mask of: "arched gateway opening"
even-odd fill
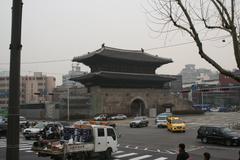
[[[131,104],[131,110],[130,111],[132,116],[141,116],[145,115],[145,105],[143,101],[144,100],[139,99],[135,99]]]

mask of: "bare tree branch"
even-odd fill
[[[222,0],[200,0],[200,7],[196,8],[194,4],[192,6],[193,1],[183,0],[153,0],[155,8],[158,12],[161,17],[161,21],[165,20],[165,24],[162,31],[169,26],[170,22],[176,27],[189,34],[193,38],[198,49],[198,52],[201,57],[217,69],[221,73],[226,75],[240,82],[240,76],[236,75],[232,72],[225,69],[214,60],[206,54],[203,48],[202,40],[200,38],[199,34],[202,31],[197,30],[197,21],[201,21],[203,26],[207,29],[212,30],[220,30],[227,31],[230,35],[232,39],[233,45],[234,54],[236,62],[238,69],[240,69],[240,34],[240,28],[237,33],[237,27],[239,27],[238,20],[239,22],[240,16],[236,21],[235,17],[238,13],[235,9],[235,0],[231,0],[231,7],[224,4]],[[215,11],[210,11],[217,15],[209,15],[210,9]],[[215,20],[215,24],[211,23]],[[231,10],[231,12],[228,11]]]

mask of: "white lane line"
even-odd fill
[[[169,159],[165,157],[161,157],[153,160],[164,160]]]
[[[28,151],[24,151],[30,153],[34,151],[29,150]]]
[[[143,159],[152,157],[152,155],[143,155],[145,156],[141,156],[130,159],[131,160],[142,160]]]
[[[118,152],[114,152],[113,155],[123,153],[125,151],[116,151]]]
[[[131,156],[136,155],[138,154],[136,153],[128,153],[130,154],[126,154],[115,156],[115,158],[122,158]]]
[[[21,151],[26,150],[31,150],[31,148],[20,148],[19,150]]]

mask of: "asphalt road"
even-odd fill
[[[222,145],[212,144],[203,144],[198,140],[196,138],[196,133],[199,125],[204,123],[209,124],[218,122],[225,119],[221,114],[212,116],[211,114],[207,116],[186,117],[185,120],[189,122],[187,131],[184,133],[172,133],[167,131],[167,129],[160,129],[152,125],[148,127],[140,128],[130,128],[127,123],[118,125],[118,130],[122,135],[119,141],[119,151],[113,155],[113,159],[118,160],[175,160],[178,151],[177,147],[179,143],[185,143],[187,152],[190,154],[192,160],[203,160],[203,152],[209,152],[212,156],[211,160],[234,160],[238,159],[238,152],[240,149],[240,147],[227,147]],[[21,138],[20,141],[20,160],[49,160],[49,158],[42,158],[38,157],[35,153],[31,151],[31,146],[33,141],[28,141]],[[6,156],[5,154],[6,148],[6,139],[0,139],[0,160],[5,160]],[[93,157],[89,160],[98,160],[98,157]],[[234,115],[239,118],[239,114]],[[211,118],[211,121],[206,120]]]

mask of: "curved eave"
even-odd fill
[[[176,79],[169,76],[162,75],[148,74],[127,73],[115,72],[111,72],[103,71],[101,72],[90,73],[79,77],[72,78],[71,80],[75,81],[80,82],[86,86],[92,86],[97,85],[104,86],[123,87],[130,87],[145,88],[150,87],[155,88],[153,87],[159,88],[163,87],[164,84],[171,81],[175,80]]]
[[[74,57],[72,61],[75,62],[80,62],[86,64],[88,64],[95,60],[99,58],[104,59],[120,60],[125,61],[137,62],[142,63],[142,62],[147,63],[149,63],[161,65],[174,62],[171,60],[173,59],[164,58],[152,55],[141,51],[131,50],[127,50],[112,48],[108,47],[104,47],[92,52],[88,52],[90,53],[81,56],[75,57]]]

